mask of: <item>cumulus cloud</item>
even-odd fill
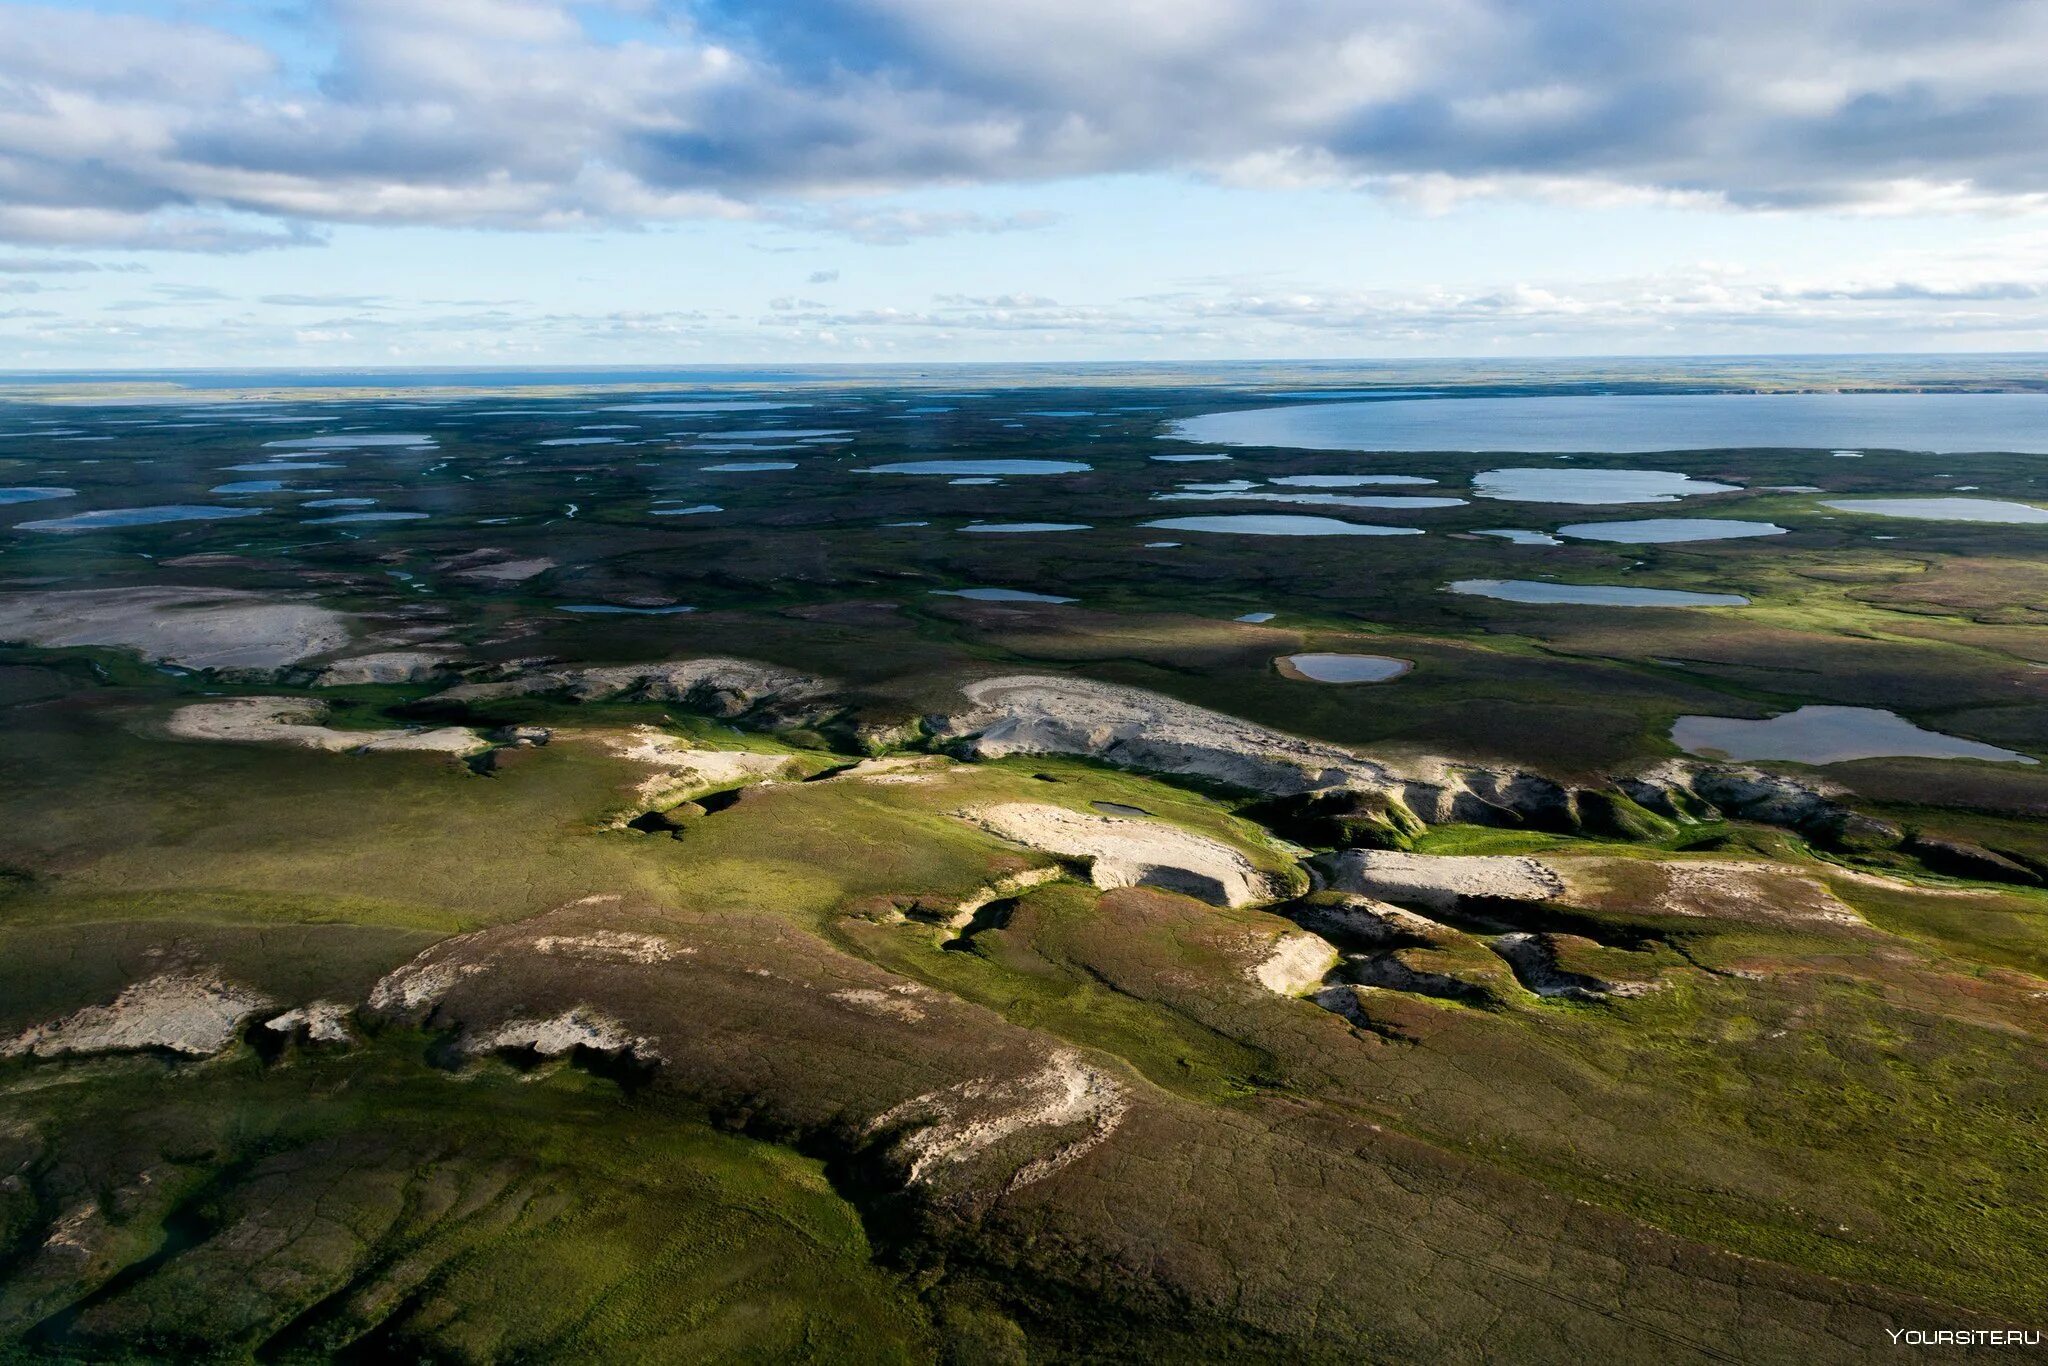
[[[1546,0],[841,0],[432,0],[295,0],[289,52],[228,29],[234,7],[181,8],[216,20],[146,18],[106,0],[106,10],[0,6],[0,240],[37,244],[234,252],[317,240],[324,224],[406,223],[566,229],[708,215],[764,218],[878,243],[1043,226],[1043,218],[909,213],[849,207],[846,199],[917,187],[1177,169],[1246,183],[1348,185],[1435,207],[1477,194],[1778,209],[2007,210],[2048,207],[2048,7],[2037,0]]]
[[[105,269],[133,269],[128,266],[104,267],[98,262],[74,258],[52,257],[17,257],[0,257],[0,275],[70,274],[95,273]]]
[[[1654,274],[1606,279],[1504,282],[1473,288],[1344,289],[1263,279],[1194,281],[1174,290],[1087,303],[1066,302],[1022,292],[991,295],[938,294],[922,307],[841,309],[813,300],[784,299],[760,323],[788,336],[981,338],[999,345],[1022,339],[1076,345],[1166,342],[1183,353],[1222,339],[1238,353],[1334,355],[1372,351],[1480,354],[1503,346],[1520,349],[1584,351],[1608,344],[1627,351],[1716,342],[1735,349],[1815,338],[1880,342],[1903,332],[1999,347],[2048,330],[2048,244],[2020,235],[1961,249],[1874,260],[1830,274],[1768,277],[1712,262]]]
[[[388,306],[381,296],[367,295],[278,293],[260,296],[258,303],[280,307],[351,308],[374,310]]]
[[[2048,241],[2017,233],[1941,252],[1916,251],[1808,274],[1758,272],[1712,262],[1656,273],[1588,279],[1502,280],[1472,287],[1344,288],[1266,277],[1194,279],[1167,291],[1077,299],[1024,292],[948,293],[852,307],[794,294],[743,315],[699,308],[551,309],[499,301],[386,303],[337,294],[266,313],[243,300],[159,292],[83,314],[0,308],[12,354],[45,361],[71,356],[145,358],[154,365],[295,356],[309,363],[528,363],[565,355],[625,362],[701,357],[1060,357],[1594,354],[1882,349],[1909,334],[1929,349],[1986,350],[2029,346],[2048,329]]]
[[[933,211],[891,208],[870,209],[835,204],[821,209],[780,212],[773,216],[784,225],[844,236],[868,245],[901,246],[918,239],[959,234],[996,234],[1041,229],[1058,221],[1056,215],[1036,210],[993,216],[972,211]]]

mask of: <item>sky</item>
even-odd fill
[[[1528,356],[2048,351],[2048,2],[2024,0],[754,0],[118,0],[38,5],[0,0],[0,369]]]

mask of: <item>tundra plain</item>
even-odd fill
[[[0,616],[0,1360],[280,1362],[1319,1360],[1861,1360],[1891,1353],[1891,1328],[2038,1328],[2048,1293],[2048,569],[2048,526],[1922,515],[1944,497],[2048,505],[2041,454],[1760,446],[1477,450],[1271,445],[1178,422],[1316,401],[1300,376],[991,374],[581,389],[16,389],[1,416]],[[1754,374],[1439,375],[1435,402],[1818,388],[1761,366]],[[1805,708],[1888,753],[1818,764],[1681,749],[1682,717],[1761,723]],[[1837,390],[2048,395],[2048,380],[1942,367],[1823,378]],[[1770,525],[1779,534],[1629,542],[1550,533],[1664,516]],[[1717,606],[1556,601],[1571,587],[1706,593]],[[1331,683],[1286,662],[1295,657],[1406,663]],[[1449,588],[1533,583],[1520,600]]]

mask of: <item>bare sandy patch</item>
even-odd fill
[[[545,693],[562,693],[586,701],[624,696],[678,702],[719,716],[736,716],[764,705],[805,703],[823,698],[828,688],[822,680],[775,666],[726,657],[710,657],[691,660],[575,669],[530,669],[499,680],[460,684],[440,695],[451,700],[481,700]]]
[[[636,793],[642,805],[672,803],[698,794],[781,777],[789,770],[796,756],[745,750],[702,749],[652,726],[640,726],[624,732],[593,733],[596,740],[616,756],[656,769],[656,773],[639,784]]]
[[[557,566],[557,561],[541,556],[516,556],[506,551],[488,548],[480,548],[436,565],[437,571],[450,573],[453,577],[479,582],[521,583]]]
[[[915,987],[905,984],[887,989],[851,988],[829,992],[830,998],[864,1014],[913,1022],[924,1020],[926,1012],[913,998],[921,993]]]
[[[96,646],[133,649],[150,659],[194,669],[273,670],[346,647],[352,638],[347,615],[309,601],[285,600],[239,590],[192,587],[134,587],[11,594],[0,598],[0,639],[51,647]]]
[[[677,946],[667,939],[652,934],[608,929],[597,929],[580,934],[539,936],[532,941],[532,948],[540,954],[570,957],[586,961],[647,964],[666,962],[696,952],[695,948]]]
[[[1435,910],[1451,910],[1463,899],[1522,901],[1548,901],[1563,895],[1566,885],[1554,870],[1532,858],[1517,856],[1438,856],[1379,850],[1348,850],[1316,860],[1316,865],[1334,889],[1379,900],[1419,905]]]
[[[1121,1084],[1070,1049],[1055,1053],[1040,1070],[1012,1079],[976,1079],[912,1098],[878,1116],[867,1128],[872,1135],[907,1123],[893,1149],[911,1184],[929,1183],[939,1169],[966,1163],[1018,1134],[1086,1125],[1086,1134],[1014,1168],[1000,1186],[1012,1191],[1047,1177],[1107,1140],[1120,1125],[1129,1105]]]
[[[1299,996],[1318,988],[1339,959],[1339,950],[1319,936],[1305,931],[1285,932],[1274,940],[1266,957],[1252,967],[1247,975],[1267,989],[1280,995]]]
[[[323,1044],[346,1044],[353,1041],[353,1032],[350,1026],[353,1009],[349,1004],[327,1001],[316,1001],[305,1006],[292,1009],[264,1023],[264,1029],[286,1035],[304,1034],[310,1042]]]
[[[367,996],[367,1006],[374,1011],[389,1013],[422,1011],[435,1005],[462,979],[486,971],[482,963],[443,960],[447,952],[475,938],[475,933],[443,941],[424,949],[411,960],[378,980]]]
[[[454,664],[453,656],[445,652],[424,650],[392,650],[361,655],[333,661],[321,667],[313,681],[315,685],[324,687],[375,684],[396,684],[426,682],[450,672]]]
[[[1197,776],[1238,788],[1286,796],[1340,785],[1392,790],[1400,785],[1386,769],[1337,747],[1301,738],[1140,689],[1056,676],[1014,675],[978,680],[963,689],[973,708],[944,722],[940,734],[965,739],[969,752],[980,758],[1039,753],[1082,755],[1140,770]]]
[[[1063,807],[1033,803],[1006,803],[963,812],[963,817],[1004,838],[1056,856],[1087,861],[1093,885],[1103,889],[1141,885],[1182,892],[1220,905],[1238,906],[1272,899],[1284,890],[1274,877],[1260,870],[1240,850],[1165,822],[1079,813]]]
[[[1651,914],[1755,923],[1869,928],[1860,915],[1833,895],[1819,877],[1778,865],[1732,860],[1656,860],[1560,858],[1552,866],[1566,879],[1573,901],[1602,908],[1631,909]]]
[[[820,782],[856,781],[886,785],[909,785],[933,783],[951,776],[956,766],[939,755],[893,755],[862,760]]]
[[[277,743],[332,752],[430,752],[461,756],[491,747],[476,732],[459,726],[416,730],[348,731],[317,724],[326,711],[322,703],[294,699],[257,697],[191,704],[175,711],[166,725],[170,734],[182,739],[245,743]]]
[[[660,1055],[648,1038],[631,1033],[620,1021],[587,1007],[578,1007],[551,1017],[509,1020],[487,1031],[466,1037],[461,1045],[464,1053],[475,1055],[503,1051],[527,1051],[546,1058],[560,1057],[580,1049],[615,1055],[629,1054],[646,1061],[660,1060]]]
[[[193,1057],[212,1056],[231,1046],[243,1021],[274,1004],[261,993],[200,971],[161,975],[131,984],[110,1004],[89,1006],[63,1018],[32,1027],[0,1047],[0,1056],[52,1057],[70,1054],[162,1050]]]

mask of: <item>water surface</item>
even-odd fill
[[[749,429],[720,429],[700,434],[706,438],[727,441],[797,441],[809,444],[838,444],[841,438],[849,438],[852,434],[849,429],[829,429],[821,428],[803,429],[780,427]]]
[[[2048,509],[2036,505],[2004,500],[1949,497],[1883,498],[1824,500],[1821,505],[1841,511],[1907,519],[2022,525],[2048,523]]]
[[[1750,600],[1740,595],[1606,585],[1576,584],[1519,580],[1472,579],[1450,583],[1447,590],[1458,594],[1485,597],[1527,605],[1565,605],[1705,607],[1746,606]]]
[[[436,439],[430,435],[410,433],[362,433],[358,434],[339,434],[265,442],[264,449],[313,450],[341,450],[355,448],[433,446]]]
[[[1090,802],[1091,808],[1108,815],[1143,818],[1151,817],[1152,813],[1142,807],[1110,800],[1097,799]]]
[[[71,488],[51,486],[19,486],[15,487],[0,487],[0,506],[55,499],[75,496],[77,491]]]
[[[679,605],[656,607],[636,607],[600,604],[559,605],[558,611],[577,614],[606,614],[656,616],[690,613],[696,610],[693,606]]]
[[[1367,654],[1325,653],[1304,653],[1280,657],[1275,665],[1283,676],[1298,680],[1326,683],[1373,683],[1386,681],[1406,673],[1412,668],[1412,661],[1397,658]]]
[[[192,521],[215,520],[260,515],[261,510],[253,508],[232,508],[202,505],[161,505],[135,508],[93,510],[62,518],[28,521],[17,524],[16,529],[60,532],[129,527]]]
[[[349,513],[309,520],[308,525],[387,523],[427,519],[431,514],[415,511],[381,511]]]
[[[1336,488],[1366,486],[1412,486],[1435,485],[1438,481],[1432,478],[1408,475],[1308,474],[1276,477],[1268,481],[1273,485],[1291,487],[1324,488]]]
[[[1593,505],[1674,502],[1686,496],[1740,491],[1738,486],[1699,479],[1677,472],[1649,470],[1606,470],[1552,467],[1548,468],[1509,468],[1484,471],[1474,477],[1473,490],[1477,496],[1497,500],[1576,505]]]
[[[1672,741],[1685,751],[1707,757],[1743,760],[1780,760],[1816,765],[1880,757],[1960,758],[2028,764],[2038,761],[2013,751],[1927,730],[1887,710],[1839,706],[1811,705],[1764,720],[1698,716],[1681,716],[1672,728]]]
[[[1328,517],[1278,514],[1244,514],[1192,516],[1148,521],[1141,524],[1145,528],[1244,535],[1287,536],[1390,536],[1423,534],[1419,529],[1359,524]]]
[[[1157,501],[1257,501],[1306,506],[1340,507],[1362,509],[1425,510],[1462,506],[1466,502],[1463,498],[1401,495],[1358,495],[1327,493],[1293,493],[1243,490],[1189,490],[1153,494]]]
[[[1516,545],[1533,546],[1557,546],[1564,543],[1555,536],[1534,530],[1510,528],[1480,529],[1474,534],[1500,538]]]
[[[1777,394],[1514,396],[1312,403],[1207,414],[1169,424],[1165,436],[1192,441],[1319,450],[1416,451],[1638,452],[1738,448],[1868,448],[1953,453],[1984,451],[2048,453],[2048,394],[1822,394]]]
[[[1047,475],[1087,472],[1092,468],[1089,464],[1075,461],[1017,458],[940,459],[894,462],[866,468],[859,472],[893,474],[978,476]]]
[[[1010,534],[1077,531],[1091,529],[1090,524],[1046,522],[1010,522],[1006,523],[969,523],[960,528],[963,532],[997,534]]]
[[[763,411],[796,407],[805,407],[810,405],[782,402],[743,400],[712,401],[646,402],[607,406],[599,410],[605,412],[680,413],[713,413]]]
[[[1787,529],[1770,523],[1712,518],[1654,518],[1638,520],[1572,524],[1559,527],[1558,534],[1576,539],[1626,544],[1654,544],[1710,541],[1786,534]]]
[[[932,590],[932,595],[959,597],[978,601],[995,602],[1066,604],[1076,602],[1075,598],[1004,588],[970,588],[951,590]]]

